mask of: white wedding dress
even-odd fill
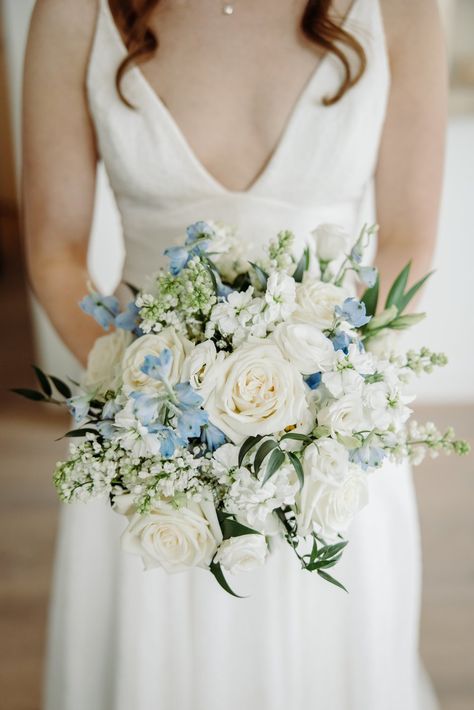
[[[288,548],[277,551],[264,570],[232,581],[238,592],[250,595],[240,600],[227,595],[204,569],[172,576],[159,569],[144,572],[139,558],[121,552],[119,538],[125,520],[112,512],[104,501],[62,507],[51,616],[45,710],[330,710],[427,710],[435,707],[418,658],[420,562],[417,514],[410,470],[388,464],[371,479],[371,502],[351,526],[349,546],[336,574],[348,588],[349,595],[302,570]],[[132,112],[119,100],[115,88],[115,70],[126,52],[106,0],[101,0],[88,75],[88,95],[100,149],[121,214],[126,248],[125,280],[138,284],[163,261],[162,250],[183,236],[186,225],[206,217],[237,225],[243,238],[255,243],[266,241],[282,228],[292,229],[302,243],[319,222],[337,222],[356,232],[364,221],[374,222],[373,177],[386,107],[390,76],[379,0],[355,0],[346,24],[364,43],[369,65],[361,81],[332,107],[322,106],[321,99],[339,85],[340,71],[337,61],[327,54],[303,90],[270,161],[248,191],[227,190],[201,165],[172,117],[137,67],[127,73],[123,89],[138,109]]]

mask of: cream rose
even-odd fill
[[[268,340],[259,340],[255,339],[244,344],[213,369],[214,386],[207,400],[205,407],[209,414],[211,422],[227,435],[236,445],[249,435],[268,435],[282,430],[302,420],[308,407],[303,379],[297,369],[283,357],[276,344]]]
[[[89,392],[94,392],[98,394],[103,394],[109,390],[117,390],[122,383],[121,364],[125,350],[129,346],[133,339],[133,335],[129,332],[122,330],[117,330],[109,334],[99,337],[95,342],[88,356],[87,368],[82,381],[83,388]]]
[[[130,518],[129,525],[122,535],[122,546],[124,550],[141,556],[146,569],[162,567],[169,573],[175,573],[194,567],[208,568],[222,538],[214,504],[210,502],[195,503],[190,501],[185,507],[177,508],[166,502],[161,503],[148,514],[135,513]]]
[[[276,327],[271,337],[277,345],[285,358],[289,360],[302,374],[309,375],[318,372],[324,372],[332,369],[337,357],[331,341],[323,334],[319,328],[310,323],[282,323]]]
[[[335,307],[342,304],[349,294],[344,288],[336,286],[334,284],[317,281],[311,278],[305,278],[302,283],[297,285],[296,294],[296,307],[292,314],[291,319],[294,322],[299,322],[310,323],[316,326],[321,330],[330,328],[333,324]]]
[[[237,574],[252,571],[264,565],[268,551],[268,546],[265,537],[259,534],[249,534],[228,539],[222,542],[216,554],[215,561],[221,564],[223,568],[232,574]]]
[[[312,233],[316,241],[316,249],[318,257],[324,261],[331,261],[342,257],[349,249],[351,242],[351,237],[347,231],[337,224],[325,223],[318,226]]]
[[[367,476],[351,469],[341,484],[336,486],[314,478],[306,479],[297,502],[297,522],[299,535],[305,536],[314,531],[319,532],[324,539],[329,542],[336,540],[338,535],[346,532],[354,517],[368,502],[368,489]]]
[[[191,385],[194,389],[199,390],[204,398],[211,385],[209,374],[216,362],[220,362],[225,358],[225,354],[222,352],[217,353],[214,341],[208,340],[194,347],[184,362],[182,377],[183,381],[189,381]]]
[[[150,334],[139,338],[128,347],[124,354],[122,362],[123,378],[123,384],[130,391],[143,391],[152,392],[159,391],[163,386],[161,382],[146,375],[141,371],[146,355],[158,356],[166,347],[172,352],[173,360],[169,380],[172,385],[182,381],[182,371],[185,358],[191,351],[193,347],[191,342],[171,327],[167,327],[158,334]]]
[[[359,429],[363,429],[365,425],[365,419],[360,396],[358,393],[345,395],[320,409],[317,415],[318,424],[328,426],[333,437],[336,438],[338,434],[342,436],[349,436],[355,431]]]

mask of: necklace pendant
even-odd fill
[[[223,14],[229,16],[233,15],[234,11],[234,7],[232,4],[228,3],[227,3],[223,5],[222,10]]]

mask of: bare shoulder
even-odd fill
[[[61,57],[61,71],[67,74],[68,66],[70,71],[84,68],[88,58],[93,40],[99,0],[43,0],[36,0],[31,21],[28,46],[28,53],[36,59],[46,59],[50,56],[56,58]]]
[[[417,54],[424,46],[429,53],[438,51],[444,56],[444,39],[438,0],[380,0],[381,7],[391,60],[395,62],[406,57],[408,51],[408,58],[413,54]]]

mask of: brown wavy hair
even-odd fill
[[[365,71],[367,62],[365,51],[361,43],[342,26],[329,17],[333,0],[308,0],[301,21],[301,29],[304,35],[316,45],[335,55],[343,66],[343,77],[340,87],[333,95],[323,99],[323,103],[328,106],[337,102],[352,87],[357,83]],[[156,52],[159,43],[156,34],[149,26],[149,19],[161,0],[108,0],[112,13],[123,36],[128,53],[119,66],[116,75],[116,86],[120,97],[127,106],[134,108],[124,95],[121,86],[122,78],[129,67],[135,63],[139,63],[149,58]],[[351,50],[357,58],[357,66],[353,69],[346,53],[347,49]],[[351,0],[357,2],[362,0]]]

